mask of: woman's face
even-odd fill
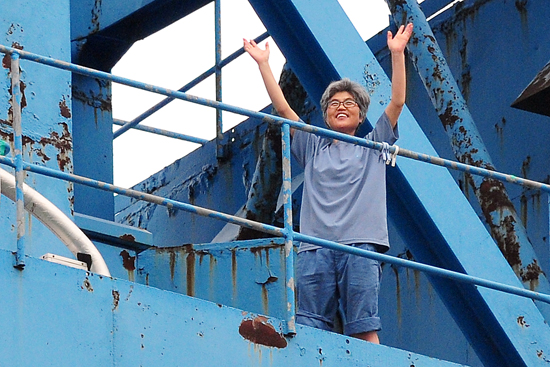
[[[338,92],[333,95],[329,102],[327,110],[327,123],[332,130],[349,135],[354,135],[358,126],[360,123],[360,109],[350,92]],[[343,104],[347,101],[348,108]]]

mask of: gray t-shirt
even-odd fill
[[[386,166],[380,151],[304,132],[300,130],[295,130],[291,145],[292,153],[304,170],[304,183],[300,219],[300,233],[344,244],[367,243],[380,245],[382,251],[389,249],[386,201]],[[365,138],[371,140],[393,144],[398,138],[398,128],[393,129],[385,112],[380,118],[371,132]],[[311,250],[320,247],[302,242],[299,251]]]

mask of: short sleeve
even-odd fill
[[[384,112],[378,120],[373,130],[364,137],[369,140],[380,142],[386,142],[390,144],[394,144],[398,140],[399,136],[398,126],[396,125],[393,129],[386,113]]]
[[[308,143],[312,136],[312,134],[307,133],[301,130],[296,129],[294,132],[291,143],[291,152],[301,167],[304,168],[306,164],[307,160],[308,150]]]

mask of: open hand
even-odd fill
[[[387,44],[390,52],[403,52],[412,34],[413,28],[413,24],[409,23],[406,27],[403,25],[400,26],[394,37],[393,36],[391,31],[388,31],[387,38]]]
[[[243,39],[243,47],[246,52],[259,64],[264,62],[268,62],[270,52],[269,49],[269,45],[267,41],[265,45],[265,50],[261,49],[254,40],[247,41],[246,39]]]

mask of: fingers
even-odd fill
[[[396,34],[402,34],[404,32],[405,26],[403,25],[401,25],[398,30]]]

